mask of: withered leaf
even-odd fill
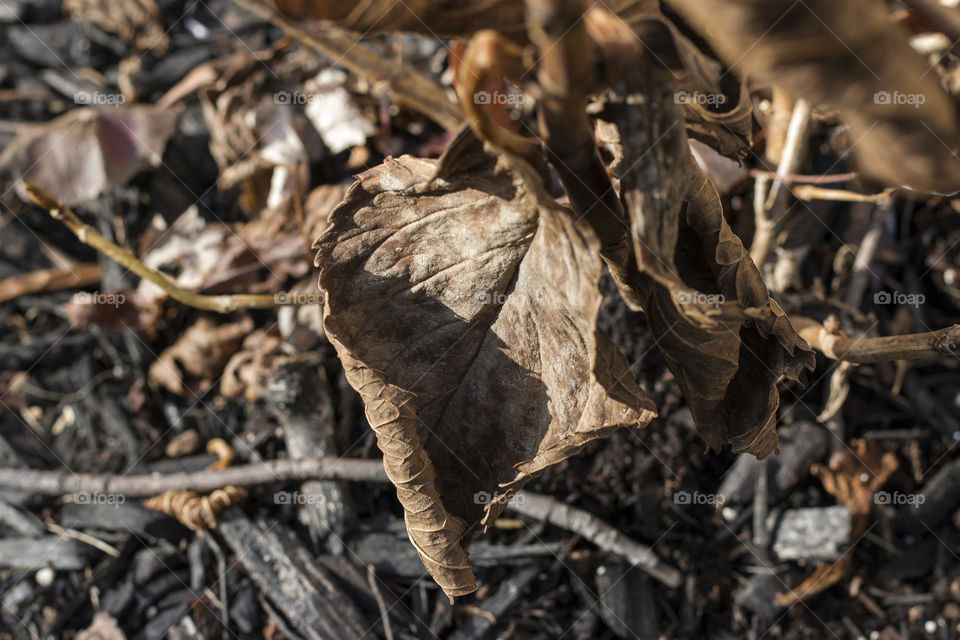
[[[884,4],[870,0],[810,0],[798,3],[787,0],[667,0],[728,64],[734,65],[752,78],[781,87],[794,97],[803,97],[813,103],[837,108],[851,129],[852,145],[861,173],[891,186],[908,186],[921,191],[952,192],[960,189],[960,120],[955,105],[939,84],[929,64],[910,47],[907,34],[895,24]]]
[[[753,103],[745,82],[724,82],[721,89],[715,92],[707,92],[698,84],[687,82],[674,82],[674,86],[677,90],[675,100],[683,103],[686,128],[689,136],[709,146],[722,155],[740,160],[746,157],[752,142],[753,120]],[[724,80],[729,80],[732,76],[726,76]]]
[[[384,464],[404,507],[408,533],[430,573],[450,597],[476,590],[466,550],[470,539],[497,517],[509,495],[540,470],[572,455],[590,441],[623,426],[645,426],[654,416],[654,405],[637,386],[625,359],[595,325],[601,297],[597,287],[601,272],[597,239],[568,216],[543,189],[540,176],[521,161],[484,152],[470,137],[456,143],[440,162],[402,156],[361,174],[316,245],[327,335],[337,350],[350,383],[360,394],[384,455]]]
[[[867,530],[870,513],[874,505],[874,495],[898,469],[898,461],[892,452],[883,452],[875,442],[856,439],[845,449],[832,456],[828,468],[815,463],[811,468],[812,474],[818,477],[826,490],[833,495],[850,511],[852,519],[852,537],[855,545]],[[838,582],[850,571],[852,554],[849,550],[845,555],[831,562],[823,563],[796,587],[786,592],[777,594],[776,605],[784,607],[791,606],[797,602],[808,599],[824,591]]]
[[[609,138],[619,140],[613,172],[620,177],[623,198],[630,220],[638,273],[634,283],[641,296],[641,303],[659,348],[685,394],[701,437],[715,450],[729,443],[735,452],[750,452],[762,458],[775,449],[777,441],[775,427],[779,396],[776,384],[784,377],[796,380],[802,368],[814,368],[814,354],[796,332],[779,306],[769,296],[761,276],[741,242],[725,221],[717,191],[693,160],[681,122],[681,114],[665,75],[648,63],[639,65],[622,88],[612,93],[604,112]],[[630,98],[640,93],[644,99]]]
[[[89,200],[124,183],[142,170],[159,165],[166,142],[174,131],[179,113],[178,109],[163,109],[146,105],[134,105],[108,109],[78,108],[47,123],[23,125],[15,139],[0,156],[0,173],[17,182],[19,195],[27,202],[33,202],[21,188],[24,181],[39,186],[65,204],[72,205]]]
[[[236,322],[218,325],[206,318],[202,318],[186,330],[175,343],[163,351],[149,369],[148,378],[151,385],[160,386],[178,395],[183,395],[187,390],[184,378],[191,377],[199,381],[192,393],[199,395],[209,388],[212,381],[216,380],[232,354],[237,351],[244,337],[253,330],[253,322],[248,316]]]

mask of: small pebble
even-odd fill
[[[53,582],[55,578],[55,573],[53,569],[49,567],[43,567],[36,572],[35,576],[35,580],[38,585],[45,588],[50,586]]]

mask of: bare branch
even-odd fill
[[[189,490],[206,493],[228,485],[247,486],[320,478],[384,483],[389,482],[382,461],[324,457],[313,457],[295,460],[283,459],[232,467],[219,471],[206,471],[160,475],[73,474],[66,470],[44,471],[21,469],[0,469],[0,488],[17,490],[37,494],[55,496],[80,493],[124,495],[129,498],[141,498],[173,490]],[[521,490],[507,505],[507,509],[517,514],[544,521],[582,536],[600,548],[620,556],[672,588],[682,585],[682,576],[677,569],[665,563],[647,546],[632,539],[594,515],[549,497]]]
[[[960,355],[960,324],[935,331],[878,338],[855,338],[848,336],[838,329],[831,330],[812,319],[800,316],[791,316],[791,320],[800,334],[811,346],[830,358],[855,363],[878,362],[898,360],[912,360],[949,355]]]

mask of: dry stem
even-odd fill
[[[67,207],[41,188],[30,184],[25,184],[26,190],[37,205],[48,210],[53,218],[59,220],[73,232],[80,241],[97,250],[139,276],[157,285],[177,301],[198,309],[223,313],[228,313],[241,308],[263,308],[300,304],[290,297],[279,297],[272,295],[236,294],[211,296],[196,293],[183,288],[170,281],[165,275],[148,267],[129,251],[117,245],[102,235],[94,228],[84,223]]]
[[[838,329],[831,331],[815,320],[800,316],[792,316],[791,320],[801,336],[814,348],[833,359],[856,363],[877,362],[897,360],[911,360],[948,355],[960,355],[960,324],[935,331],[878,338],[853,338],[843,333]]]
[[[129,498],[140,498],[174,490],[208,493],[226,486],[248,486],[318,478],[389,483],[382,461],[323,457],[295,459],[285,459],[232,467],[223,470],[151,475],[74,474],[66,470],[44,471],[17,469],[0,469],[0,487],[44,495],[55,496],[79,493],[123,495]],[[583,510],[565,504],[551,497],[520,491],[506,506],[512,512],[548,522],[586,538],[601,548],[622,557],[672,588],[682,585],[682,574],[675,568],[665,563],[647,546],[630,538],[599,518]]]

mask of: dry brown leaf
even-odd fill
[[[713,450],[730,443],[735,452],[749,452],[763,458],[776,448],[776,415],[780,400],[776,384],[783,378],[796,379],[803,368],[813,369],[814,356],[775,301],[770,298],[760,274],[743,245],[725,221],[717,191],[693,160],[681,122],[681,114],[663,73],[648,63],[638,66],[623,89],[612,93],[604,112],[608,140],[614,140],[615,161],[611,171],[620,178],[622,195],[630,220],[637,266],[640,271],[636,282],[652,333],[686,397],[701,435]],[[643,101],[629,97],[642,92]]]
[[[66,317],[73,328],[82,330],[91,325],[105,326],[119,329],[125,327],[144,331],[152,338],[156,333],[156,324],[160,318],[163,310],[161,302],[153,297],[142,298],[136,290],[108,293],[99,292],[91,294],[86,292],[74,294],[70,300],[62,306]]]
[[[220,385],[220,391],[226,397],[235,397],[242,394],[248,402],[256,402],[263,399],[268,376],[279,367],[302,358],[313,358],[313,354],[298,354],[292,345],[278,335],[261,330],[257,330],[246,337],[241,350],[234,354],[226,365]]]
[[[825,489],[834,496],[850,511],[852,518],[851,534],[855,545],[867,530],[868,519],[874,503],[874,495],[898,468],[898,463],[894,454],[882,451],[876,442],[854,439],[849,447],[833,456],[827,468],[815,463],[811,468],[811,473],[819,478]],[[778,606],[788,606],[815,596],[841,580],[848,572],[851,566],[851,549],[844,556],[834,561],[822,564],[798,586],[787,592],[777,594],[775,601]]]
[[[674,83],[676,99],[683,103],[686,128],[690,137],[707,145],[723,156],[740,160],[745,158],[752,143],[753,119],[753,102],[745,82],[734,82],[732,76],[726,76],[719,90],[712,92],[701,84]]]
[[[167,141],[174,131],[179,113],[178,109],[161,109],[146,105],[100,109],[88,108],[75,109],[49,122],[37,125],[23,125],[15,139],[0,156],[0,174],[17,182],[18,193],[25,202],[33,203],[21,185],[25,181],[40,187],[65,204],[71,205],[90,200],[124,183],[144,169],[158,166]]]
[[[796,603],[806,600],[824,591],[842,580],[850,569],[852,561],[850,555],[846,555],[836,560],[822,564],[799,585],[788,592],[778,593],[775,597],[775,603],[781,607],[789,607]]]
[[[109,32],[116,33],[129,45],[145,52],[151,52],[159,56],[165,53],[169,45],[169,38],[164,27],[162,15],[154,0],[64,0],[63,9],[75,20],[89,21]]]
[[[325,328],[340,357],[351,385],[360,393],[384,456],[384,464],[404,507],[408,533],[430,573],[449,596],[468,594],[476,588],[466,549],[471,538],[500,514],[509,495],[542,469],[572,455],[590,441],[623,426],[645,426],[655,414],[653,405],[637,386],[624,358],[594,325],[601,300],[597,287],[601,272],[597,241],[590,232],[576,225],[543,189],[541,178],[524,162],[486,153],[468,135],[448,150],[442,162],[403,156],[363,173],[332,215],[331,225],[317,242],[320,285],[325,294]]]
[[[677,10],[717,52],[723,60],[744,71],[749,77],[779,86],[795,97],[802,97],[816,104],[837,108],[850,127],[854,150],[861,173],[892,186],[905,185],[921,191],[952,192],[960,189],[960,125],[956,106],[940,85],[930,65],[909,46],[908,35],[894,23],[884,3],[868,0],[810,0],[798,3],[785,0],[667,0],[667,4]]]
[[[247,495],[245,490],[239,487],[228,485],[222,489],[218,489],[206,495],[201,495],[191,491],[171,490],[150,498],[144,501],[144,506],[149,509],[159,511],[175,518],[189,528],[196,531],[215,528],[217,524],[216,516],[226,508],[241,501]]]
[[[189,528],[198,531],[215,528],[217,524],[216,516],[226,508],[241,501],[247,494],[244,488],[228,485],[221,489],[217,489],[206,495],[202,495],[186,490],[169,490],[159,495],[146,499],[143,504],[146,508],[160,511],[175,518]],[[218,459],[207,466],[206,471],[219,471],[228,468],[234,459],[235,453],[232,447],[222,438],[214,438],[207,443],[206,452],[217,455]]]
[[[155,386],[160,386],[175,394],[182,395],[187,391],[184,378],[192,378],[191,390],[195,393],[201,393],[207,390],[214,380],[218,378],[229,357],[238,349],[243,338],[253,330],[253,322],[248,316],[236,322],[218,325],[209,319],[202,318],[186,330],[175,343],[163,351],[154,363],[149,367],[148,378],[150,383]]]
[[[811,466],[811,473],[819,478],[825,489],[839,500],[853,515],[853,535],[858,536],[864,531],[867,517],[873,508],[873,496],[899,467],[895,454],[888,452],[883,452],[876,442],[856,439],[851,442],[851,448],[845,449],[831,459],[828,467],[817,465]]]
[[[210,293],[274,293],[283,291],[287,276],[302,277],[310,270],[309,255],[301,234],[293,230],[281,230],[287,220],[281,215],[262,218],[243,224],[208,223],[200,214],[197,206],[191,206],[167,229],[159,216],[140,242],[148,247],[140,260],[151,269],[165,271],[182,288]],[[140,307],[151,301],[158,305],[168,297],[167,291],[146,280],[140,280],[135,300]]]

